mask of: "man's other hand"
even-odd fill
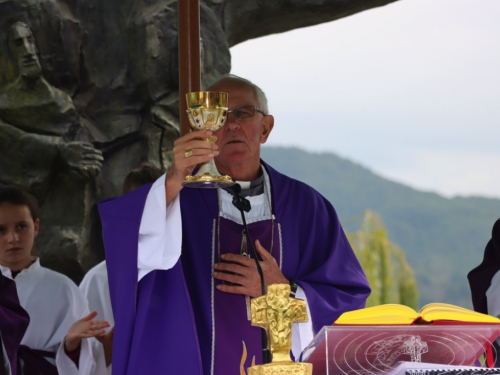
[[[224,292],[238,294],[243,294],[252,297],[257,297],[262,295],[260,276],[254,259],[242,255],[226,253],[220,256],[223,261],[214,265],[214,278],[231,284],[226,284],[222,283],[217,285],[217,289]],[[255,246],[258,254],[262,259],[259,263],[263,272],[266,289],[268,285],[277,283],[284,284],[289,284],[288,280],[282,273],[274,257],[261,245],[259,240],[255,240]]]

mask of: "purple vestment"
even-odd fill
[[[1,338],[5,347],[7,355],[11,365],[12,374],[16,374],[17,362],[17,351],[29,323],[29,315],[20,305],[17,293],[16,286],[14,281],[4,276],[0,272],[0,328]],[[1,362],[0,366],[4,366]]]
[[[184,189],[180,192],[183,238],[181,258],[172,269],[165,271],[152,271],[137,284],[137,246],[140,221],[150,184],[121,197],[105,201],[99,207],[102,220],[111,298],[116,323],[113,353],[113,375],[149,374],[239,374],[239,369],[232,366],[230,372],[222,367],[224,336],[231,335],[238,344],[235,353],[242,353],[241,342],[245,340],[249,357],[256,356],[256,364],[262,360],[256,347],[260,342],[260,330],[250,326],[244,308],[244,296],[224,295],[215,289],[215,282],[212,276],[214,261],[218,262],[216,227],[218,212],[217,192],[213,190],[195,189]],[[309,186],[285,176],[263,163],[268,172],[271,184],[272,211],[276,216],[273,255],[280,264],[285,277],[295,279],[305,292],[311,311],[314,330],[333,323],[342,312],[364,307],[365,301],[370,291],[366,278],[346,238],[333,208],[327,200]],[[241,226],[233,229],[221,219],[221,252],[240,252]],[[271,221],[253,223],[249,230],[253,239],[260,239],[264,246],[269,242]],[[235,322],[225,322],[231,311],[223,306],[229,304],[233,298]]]

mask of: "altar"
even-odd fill
[[[496,324],[452,324],[450,325],[414,325],[344,326],[336,325],[323,327],[312,342],[307,346],[302,355],[301,361],[313,364],[313,375],[343,375],[392,374],[401,362],[415,363],[414,369],[418,369],[420,363],[435,364],[435,371],[445,366],[476,367],[492,367],[497,354],[491,343],[500,335],[500,326]]]

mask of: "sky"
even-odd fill
[[[295,146],[313,152],[331,152],[362,165],[382,176],[420,190],[436,192],[447,197],[460,196],[500,197],[500,0],[401,0],[386,6],[369,10],[337,21],[247,41],[231,48],[232,60],[232,73],[249,79],[261,87],[267,94],[270,112],[275,116],[275,127],[267,144],[271,146]]]

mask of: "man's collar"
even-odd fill
[[[241,190],[240,195],[244,197],[250,196],[254,196],[259,195],[264,193],[264,175],[261,168],[259,177],[251,181],[235,181],[235,184],[239,184],[241,186]],[[223,189],[232,195],[234,195],[234,191],[233,191],[232,187],[228,187],[228,188]]]

